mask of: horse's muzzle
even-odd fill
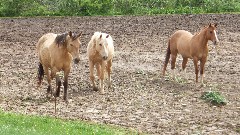
[[[74,61],[75,64],[78,64],[80,60],[79,58],[75,58]]]
[[[103,56],[103,60],[107,60],[108,57],[107,56]]]

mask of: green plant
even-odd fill
[[[218,92],[214,91],[210,91],[206,92],[203,92],[202,97],[201,95],[201,99],[205,100],[211,103],[211,104],[219,106],[226,105],[227,103],[226,99]]]
[[[177,76],[175,76],[175,81],[178,83],[182,84],[187,83],[187,80],[181,77]]]
[[[237,131],[235,132],[240,133],[240,127],[235,130]]]

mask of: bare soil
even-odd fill
[[[240,128],[240,68],[240,14],[209,14],[205,15],[170,15],[148,16],[127,16],[105,17],[50,17],[28,18],[0,18],[0,106],[2,110],[32,115],[40,115],[55,116],[54,111],[54,102],[46,99],[47,82],[44,80],[42,87],[37,88],[37,77],[38,59],[35,44],[42,35],[49,32],[58,33],[66,32],[70,30],[76,32],[82,31],[81,63],[77,65],[74,65],[71,71],[69,79],[69,103],[68,107],[63,100],[63,93],[61,90],[61,96],[58,100],[57,111],[57,117],[67,119],[76,119],[122,126],[135,129],[140,132],[152,134],[209,134],[213,135],[226,134],[239,134],[236,130]],[[205,80],[206,86],[202,87],[194,83],[195,78],[193,62],[189,59],[186,76],[180,72],[182,58],[178,56],[177,63],[178,81],[171,79],[170,65],[168,65],[167,71],[169,76],[161,76],[161,71],[166,51],[168,37],[175,31],[179,29],[187,30],[193,33],[197,32],[202,27],[211,22],[218,23],[218,35],[220,42],[216,50],[211,42],[209,42],[209,56],[205,68],[206,73]],[[98,92],[92,90],[89,78],[89,73],[88,60],[86,54],[86,47],[92,35],[96,31],[107,32],[113,36],[116,53],[113,62],[113,74],[112,72],[113,86],[110,90],[106,88],[106,94],[102,95]],[[200,99],[201,93],[210,90],[219,91],[228,101],[227,105],[220,107],[213,106]]]

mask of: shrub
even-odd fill
[[[204,92],[201,97],[201,99],[205,100],[211,103],[211,104],[219,106],[226,105],[227,103],[226,99],[218,92],[214,91],[207,91],[209,92]]]

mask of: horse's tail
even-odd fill
[[[170,40],[169,38],[167,50],[164,63],[163,71],[162,72],[164,76],[165,74],[165,70],[166,72],[167,65],[169,61],[171,52],[170,47]]]
[[[38,73],[38,82],[39,80],[38,85],[40,86],[42,82],[44,76],[44,72],[42,64],[39,62]]]

